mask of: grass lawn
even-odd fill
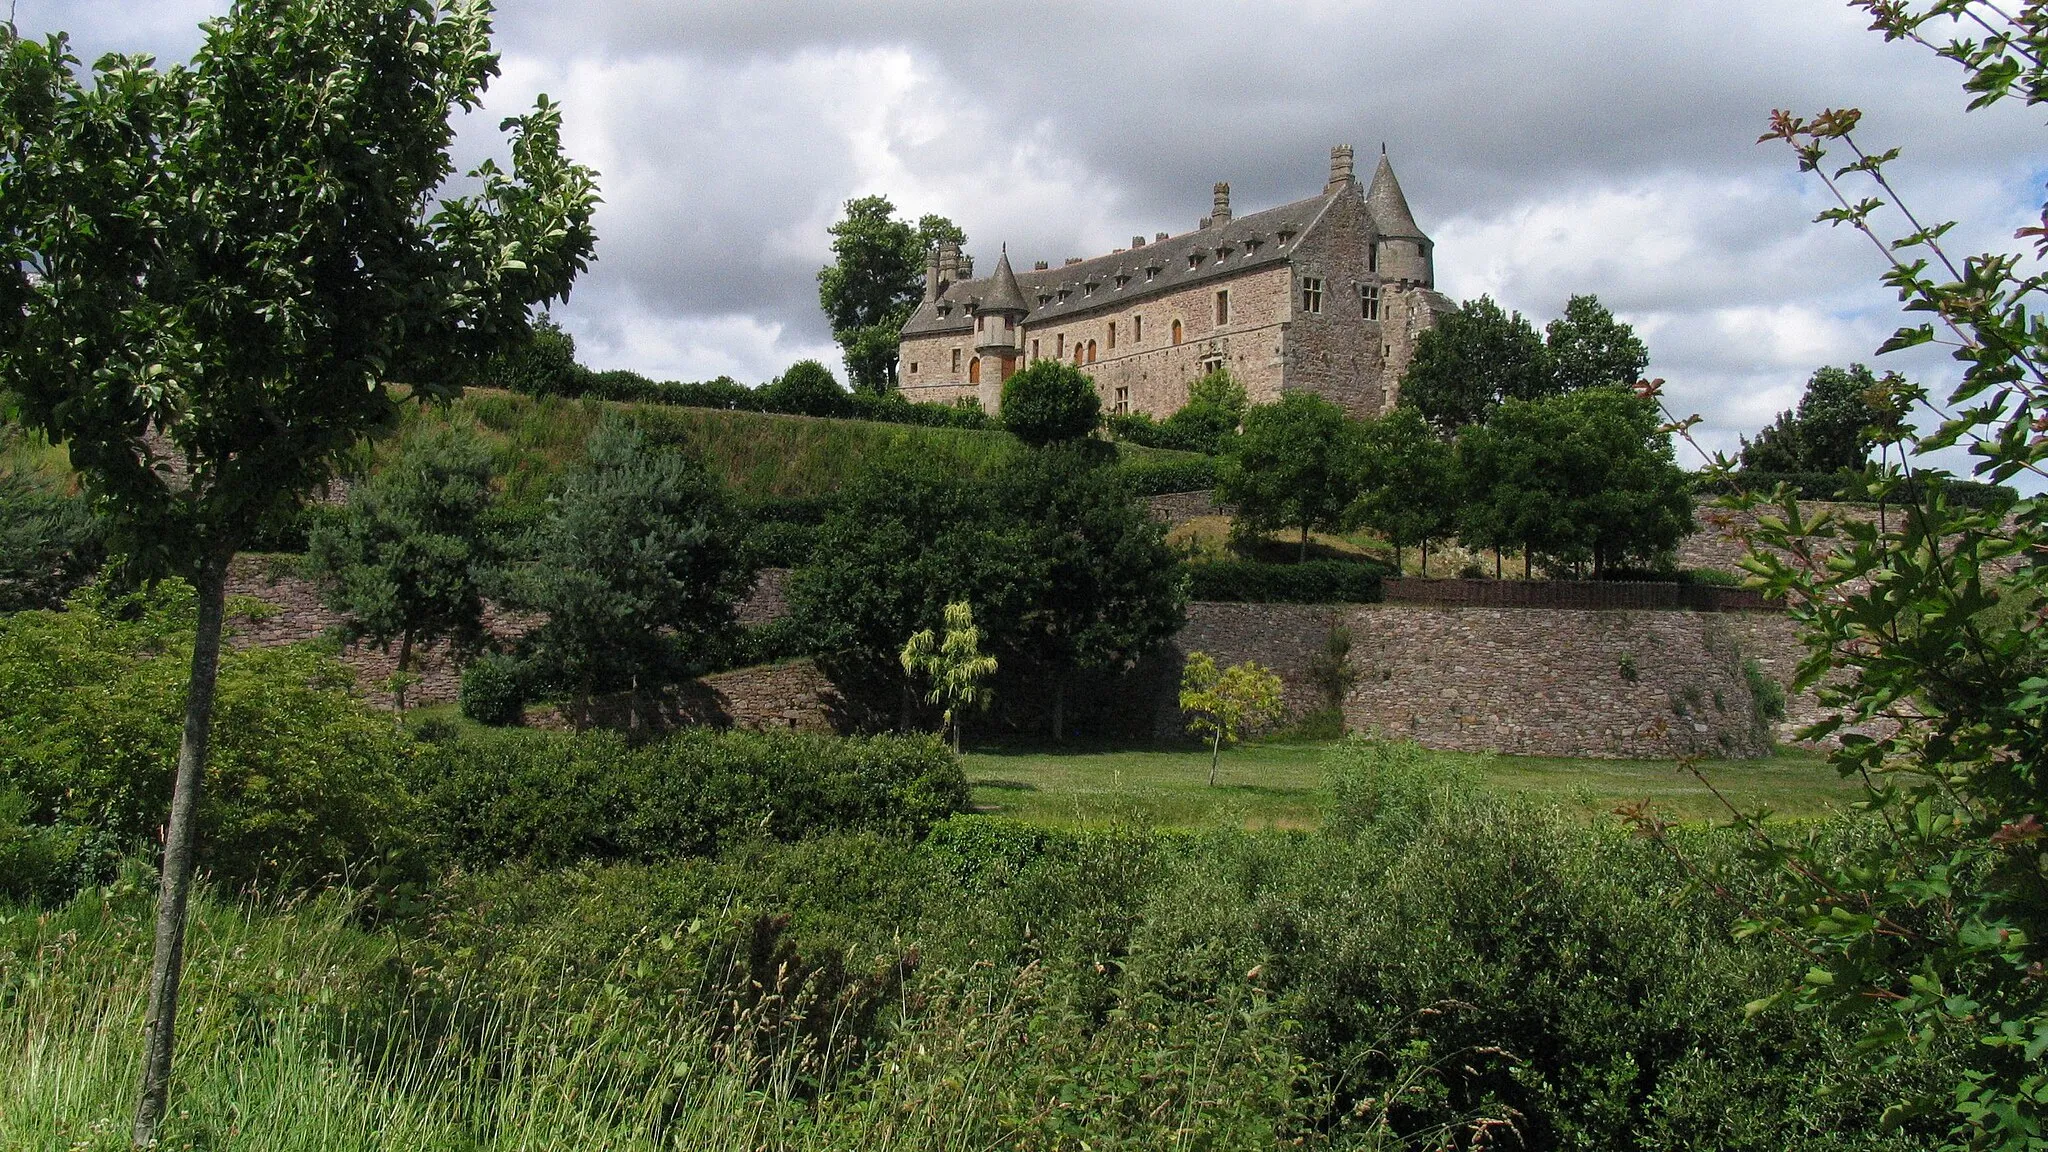
[[[979,809],[1046,824],[1099,823],[1122,814],[1167,827],[1197,827],[1224,821],[1255,827],[1304,828],[1315,825],[1323,743],[1252,744],[1224,751],[1216,788],[1206,786],[1209,757],[1205,750],[1118,751],[1022,748],[970,752],[962,758]],[[1620,802],[1651,799],[1670,817],[1686,820],[1715,820],[1724,811],[1705,786],[1670,760],[1596,760],[1438,753],[1448,762],[1470,765],[1488,785],[1602,816]],[[1710,762],[1702,767],[1712,785],[1745,809],[1762,804],[1784,817],[1814,817],[1858,799],[1857,788],[1840,780],[1818,754],[1787,750],[1767,760]]]

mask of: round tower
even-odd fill
[[[1383,281],[1433,289],[1433,244],[1416,224],[1382,144],[1381,156],[1366,197],[1368,211],[1379,234],[1376,257],[1377,272]]]
[[[1029,306],[1008,260],[1005,246],[986,290],[975,304],[975,350],[980,366],[975,382],[981,386],[984,410],[994,411],[1000,395],[1000,386],[1018,367],[1023,322],[1029,311]]]

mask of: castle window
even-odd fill
[[[958,373],[961,368],[962,351],[958,348],[951,349],[951,372]]]
[[[1183,335],[1183,326],[1181,320],[1177,318],[1171,322],[1171,343],[1176,346],[1182,343]]]
[[[1034,338],[1031,343],[1031,359],[1035,361],[1040,358],[1040,341]]]
[[[975,320],[975,329],[977,333],[984,331],[986,316],[977,316]]]
[[[1367,257],[1367,271],[1376,273],[1379,269],[1379,246],[1376,242],[1368,246]]]
[[[1143,320],[1141,315],[1133,315],[1132,320],[1132,343],[1138,343],[1142,342],[1143,336]]]
[[[969,365],[968,382],[972,384],[979,384],[981,374],[981,357],[976,357],[971,360]]]
[[[1202,374],[1206,375],[1223,370],[1224,365],[1224,359],[1220,352],[1211,352],[1204,355],[1201,361],[1201,368]]]
[[[1065,341],[1064,334],[1060,334],[1056,336],[1056,350],[1054,356],[1056,359],[1065,357]]]
[[[1091,364],[1095,362],[1097,357],[1097,349],[1095,340],[1088,340],[1086,347],[1086,356],[1087,362]]]
[[[1077,341],[1074,347],[1072,355],[1072,363],[1076,366],[1081,366],[1084,362],[1085,347],[1081,342]]]
[[[1115,404],[1114,411],[1118,413],[1127,413],[1129,409],[1129,387],[1118,387],[1115,391]]]
[[[918,362],[912,361],[909,365],[909,373],[915,375],[918,370]]]
[[[1380,287],[1375,284],[1360,285],[1361,309],[1361,314],[1364,319],[1377,321],[1380,317]]]
[[[1227,290],[1220,290],[1216,293],[1215,302],[1215,324],[1222,325],[1229,323],[1229,294]]]
[[[1321,314],[1323,286],[1323,279],[1312,277],[1304,277],[1302,281],[1302,308],[1306,314]]]
[[[1117,330],[1116,322],[1110,321],[1107,327],[1107,348],[1112,351],[1116,348]]]
[[[1202,256],[1198,253],[1190,253],[1188,256],[1188,266],[1190,270],[1198,268],[1202,260]]]

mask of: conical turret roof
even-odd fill
[[[1386,153],[1383,149],[1366,197],[1368,209],[1382,236],[1406,239],[1426,239],[1413,217]]]
[[[1006,246],[990,280],[987,293],[976,308],[976,312],[1012,312],[1021,314],[1030,312],[1031,306],[1027,301],[1008,260]]]

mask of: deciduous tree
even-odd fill
[[[1414,405],[1436,428],[1447,433],[1486,419],[1504,399],[1533,399],[1554,391],[1545,347],[1531,324],[1518,312],[1510,314],[1485,295],[1439,317],[1437,324],[1421,333],[1400,387],[1401,402]]]
[[[1740,457],[1744,469],[1761,472],[1828,472],[1859,468],[1868,461],[1879,428],[1889,423],[1886,398],[1900,393],[1908,385],[1897,372],[1887,372],[1881,380],[1860,362],[1845,369],[1829,366],[1817,370],[1810,378],[1796,410],[1783,411],[1752,440],[1744,439]]]
[[[942,240],[964,244],[965,233],[943,217],[928,214],[915,224],[895,218],[895,206],[886,196],[874,195],[847,201],[843,218],[829,228],[835,261],[818,272],[820,299],[835,338],[842,348],[850,377],[856,389],[886,393],[897,385],[897,352],[900,331],[922,294],[926,252]]]
[[[1551,390],[1559,393],[1600,386],[1633,387],[1642,377],[1649,360],[1647,348],[1630,325],[1620,321],[1592,294],[1571,296],[1562,317],[1552,321],[1545,328],[1545,362],[1551,375]]]
[[[257,522],[286,510],[329,476],[336,456],[394,413],[393,382],[424,398],[448,395],[506,342],[526,334],[529,306],[563,294],[592,251],[593,174],[560,155],[560,111],[544,98],[533,113],[510,119],[512,170],[480,164],[470,195],[451,195],[451,113],[473,111],[496,68],[487,5],[449,2],[246,0],[209,25],[194,63],[158,71],[146,57],[104,56],[87,87],[61,35],[37,44],[0,29],[0,388],[19,397],[26,421],[65,445],[133,570],[147,576],[182,573],[198,588],[197,634],[168,828],[135,1143],[152,1142],[166,1102],[196,808],[209,739],[228,559]]]
[[[1416,408],[1404,404],[1378,419],[1362,424],[1358,494],[1346,515],[1380,534],[1395,546],[1395,571],[1401,571],[1401,549],[1417,543],[1423,548],[1423,575],[1427,575],[1428,543],[1452,532],[1458,501],[1455,453],[1450,445],[1434,434]]]
[[[1281,715],[1283,686],[1278,676],[1251,660],[1219,670],[1214,658],[1198,650],[1189,654],[1183,669],[1179,702],[1190,732],[1209,738],[1213,755],[1207,784],[1215,786],[1222,744],[1239,742],[1244,735],[1276,720]]]
[[[988,683],[999,667],[996,658],[981,652],[979,629],[974,624],[972,606],[963,600],[947,604],[942,636],[927,628],[911,635],[900,653],[900,663],[907,676],[926,679],[931,685],[925,701],[943,706],[943,724],[950,733],[954,753],[960,753],[966,710],[977,708],[986,709],[991,698]]]
[[[1308,392],[1289,392],[1276,404],[1255,406],[1245,414],[1243,431],[1232,443],[1218,483],[1217,500],[1235,505],[1239,528],[1253,533],[1291,527],[1300,531],[1300,556],[1304,560],[1310,531],[1333,531],[1339,529],[1357,493],[1360,461],[1358,426],[1331,402]]]

